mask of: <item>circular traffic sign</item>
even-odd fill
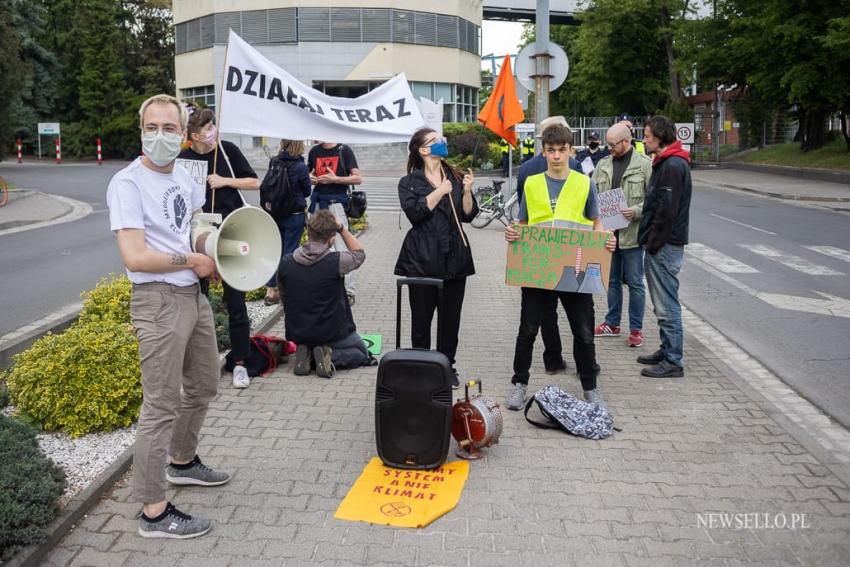
[[[559,45],[550,41],[548,45],[549,63],[549,91],[553,91],[564,83],[569,70],[569,62],[566,53]],[[535,86],[536,62],[534,56],[536,49],[536,43],[531,43],[522,48],[516,59],[516,77],[527,90],[534,92]]]
[[[680,126],[677,130],[677,137],[681,140],[688,140],[692,138],[693,134],[692,129],[688,126]]]

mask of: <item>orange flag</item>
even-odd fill
[[[478,116],[479,122],[512,145],[516,146],[517,140],[514,126],[524,120],[524,113],[517,97],[514,79],[511,67],[511,60],[509,54],[503,61],[496,83],[490,96]]]

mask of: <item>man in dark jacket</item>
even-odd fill
[[[331,211],[323,209],[316,212],[307,222],[308,243],[281,259],[278,276],[284,306],[286,338],[297,344],[295,367],[295,375],[308,375],[311,369],[311,358],[319,377],[331,378],[337,368],[349,368],[369,364],[371,360],[363,340],[357,333],[350,306],[345,296],[344,275],[362,266],[365,259],[365,253],[361,244],[335,217]],[[341,235],[347,248],[345,251],[330,251],[337,234]]]
[[[690,156],[677,138],[674,123],[664,116],[653,116],[644,126],[644,142],[649,152],[655,155],[645,201],[637,241],[646,248],[644,264],[648,287],[659,324],[661,347],[655,353],[638,357],[638,362],[652,366],[643,370],[641,375],[652,378],[683,377],[683,333],[678,292],[679,285],[678,274],[682,266],[684,245],[688,243],[689,210],[692,188],[690,168]]]
[[[607,147],[601,147],[599,135],[595,132],[591,131],[587,137],[587,146],[576,155],[575,160],[581,165],[588,157],[590,158],[594,169],[595,169],[599,161],[610,154],[610,153]]]

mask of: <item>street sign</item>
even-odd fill
[[[535,128],[535,123],[519,123],[515,125],[515,131],[518,138],[525,138],[527,134],[534,134]]]
[[[535,85],[536,63],[533,57],[535,50],[535,42],[524,46],[517,56],[515,72],[517,78],[522,85],[531,92],[535,92]],[[563,83],[567,76],[569,69],[569,62],[566,54],[560,46],[550,41],[548,45],[549,61],[549,74],[551,75],[549,83],[549,92],[553,91]]]
[[[684,144],[694,144],[694,123],[675,123],[676,129],[677,138]]]
[[[60,135],[60,123],[38,123],[38,135]]]

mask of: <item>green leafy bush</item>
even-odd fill
[[[0,409],[4,408],[8,405],[9,401],[9,396],[8,389],[4,381],[0,381]],[[4,380],[4,375],[0,373],[0,380]]]
[[[44,456],[37,444],[35,431],[23,424],[0,414],[0,562],[6,561],[23,547],[39,543],[46,538],[46,527],[58,512],[58,500],[64,490],[65,476],[62,470]]]
[[[130,323],[130,310],[129,306],[132,288],[131,282],[123,275],[118,276],[112,275],[100,280],[95,289],[82,294],[84,301],[82,311],[78,320],[81,325],[100,321],[110,321],[124,323]]]
[[[37,341],[27,350],[15,356],[15,364],[8,376],[8,385],[12,400],[19,410],[46,430],[62,429],[74,438],[90,432],[108,430],[129,426],[137,419],[142,397],[138,343],[130,325],[106,318],[97,322],[77,323],[61,334],[48,334]]]

